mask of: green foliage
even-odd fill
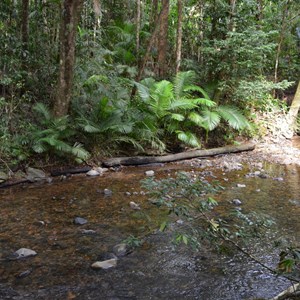
[[[157,180],[153,178],[148,178],[142,181],[142,187],[148,190],[149,200],[158,207],[167,210],[168,216],[166,220],[162,222],[160,227],[161,231],[167,230],[169,225],[174,218],[181,220],[182,225],[177,227],[174,233],[174,239],[175,243],[191,244],[200,247],[203,242],[208,241],[218,247],[225,242],[234,243],[242,238],[246,239],[259,236],[263,229],[269,227],[274,223],[266,216],[262,216],[254,213],[246,214],[236,210],[226,216],[221,216],[217,209],[218,203],[212,196],[223,188],[215,183],[210,183],[194,177],[189,173],[179,172],[177,177]]]
[[[22,141],[24,145],[28,144],[29,146],[34,152],[39,154],[44,153],[48,154],[53,153],[61,157],[70,157],[74,158],[77,162],[81,162],[86,160],[89,158],[89,154],[83,147],[80,143],[76,142],[72,145],[70,143],[71,137],[73,137],[75,133],[69,121],[68,115],[60,118],[54,118],[49,111],[49,110],[43,103],[39,103],[34,106],[34,109],[37,114],[39,125],[31,125],[27,135]]]
[[[175,133],[179,140],[190,146],[196,147],[200,147],[200,140],[193,131],[195,126],[205,129],[206,133],[215,129],[220,123],[222,119],[226,121],[230,127],[240,130],[250,126],[247,120],[237,108],[226,106],[217,106],[215,102],[211,100],[206,92],[198,86],[194,85],[195,79],[195,73],[191,71],[178,73],[172,82],[165,80],[157,82],[150,79],[145,79],[140,83],[136,83],[138,93],[147,113],[153,116],[152,121],[156,123],[156,128],[162,128],[171,134]],[[200,94],[203,97],[196,97]]]

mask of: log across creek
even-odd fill
[[[202,157],[207,157],[224,154],[230,153],[234,153],[246,151],[250,151],[255,149],[255,143],[246,143],[239,145],[233,145],[203,150],[195,150],[178,153],[174,154],[170,154],[161,156],[141,156],[125,157],[121,157],[111,158],[102,162],[105,167],[112,167],[122,165],[126,166],[131,165],[137,165],[157,163],[163,163],[195,158]]]

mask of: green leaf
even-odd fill
[[[178,139],[185,143],[186,144],[195,147],[200,147],[201,145],[198,139],[194,134],[190,132],[176,131]]]
[[[184,121],[185,119],[185,117],[181,114],[171,114],[171,119],[179,121]]]
[[[229,125],[230,126],[235,129],[243,129],[250,126],[248,121],[247,120],[243,115],[237,108],[229,106],[219,106],[216,110],[220,115],[223,119],[227,121]]]
[[[188,243],[188,237],[186,235],[182,235],[182,240],[186,246]]]
[[[199,126],[202,126],[202,124],[204,120],[202,116],[195,112],[191,112],[188,117],[188,119],[192,121],[194,123]]]
[[[161,222],[160,229],[158,229],[162,232],[166,229],[167,225],[167,223],[165,220],[162,224]]]
[[[211,131],[216,128],[219,124],[220,122],[220,116],[217,112],[208,110],[203,110],[201,113],[203,120],[202,127],[210,131]]]
[[[186,86],[184,89],[185,92],[192,91],[196,91],[202,93],[202,95],[203,95],[205,99],[210,100],[210,98],[208,94],[206,93],[204,89],[198,86],[194,85],[189,85],[191,86]]]
[[[193,71],[188,71],[184,72],[179,72],[176,76],[173,81],[174,85],[174,93],[175,99],[178,99],[183,96],[185,91],[186,91],[186,86],[191,86],[195,81],[195,72]]]

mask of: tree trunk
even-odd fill
[[[296,125],[298,113],[300,108],[300,82],[299,80],[297,90],[293,100],[287,116],[288,118],[289,129],[293,131],[294,131]]]
[[[287,0],[284,9],[281,23],[281,27],[279,39],[277,47],[275,63],[274,78],[274,82],[277,83],[278,81],[278,76],[279,60],[281,52],[281,49],[284,38],[286,28],[287,24],[286,20],[287,20],[289,9],[290,0]]]
[[[71,101],[72,85],[75,60],[75,42],[78,20],[79,22],[79,14],[81,10],[83,4],[83,0],[64,0],[63,4],[61,25],[60,28],[60,52],[59,73],[59,77],[56,97],[53,110],[55,116],[60,117],[68,114]]]
[[[28,50],[29,31],[29,0],[23,0],[22,3],[22,23],[21,25],[23,50]]]
[[[137,7],[136,14],[136,50],[137,56],[139,51],[140,45],[140,33],[141,17],[141,0],[136,0]]]
[[[138,76],[137,74],[136,81],[138,82],[140,81],[144,72],[147,62],[149,58],[152,47],[154,46],[155,40],[158,34],[162,17],[162,11],[161,11],[157,19],[156,25],[150,39],[148,43],[147,49],[143,59],[139,67]],[[133,88],[132,95],[132,97],[135,93],[135,88]]]
[[[168,26],[169,6],[169,0],[162,0],[162,15],[160,25],[160,29],[158,39],[158,76],[161,78],[165,77],[165,76],[167,72],[167,63],[166,63],[168,47]]]
[[[183,5],[182,0],[178,0],[177,2],[178,8],[178,18],[177,31],[176,50],[176,71],[175,69],[176,74],[179,72],[181,63],[182,42],[182,23]]]
[[[156,163],[162,163],[175,161],[194,158],[199,157],[203,157],[212,156],[229,153],[234,153],[238,152],[254,150],[255,146],[253,143],[242,144],[244,145],[234,146],[228,146],[217,148],[210,149],[206,150],[197,150],[179,153],[162,156],[144,156],[126,157],[122,157],[112,158],[105,161],[103,163],[104,166],[109,167],[120,165],[136,165]]]
[[[236,10],[236,0],[230,0],[230,10],[229,27],[229,31],[235,32],[236,30],[236,24],[235,20]]]

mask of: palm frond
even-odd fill
[[[175,99],[175,100],[171,102],[169,107],[170,111],[183,110],[189,110],[193,109],[197,107],[197,104],[191,99],[183,98],[179,98],[181,99]]]
[[[201,127],[204,121],[204,120],[202,116],[195,112],[191,112],[188,116],[188,119],[192,121],[195,124]]]
[[[211,111],[207,109],[202,111],[201,110],[201,114],[203,118],[203,121],[201,127],[205,128],[206,130],[211,131],[213,130],[219,125],[220,121],[220,117],[219,113],[215,112],[216,111]]]
[[[199,86],[194,85],[191,85],[187,86],[184,88],[184,92],[195,91],[200,92],[204,97],[206,99],[210,100],[210,98],[208,94],[204,89]]]
[[[227,106],[218,106],[216,110],[219,115],[226,121],[228,122],[229,126],[230,126],[235,129],[240,130],[238,129],[243,129],[250,126],[249,122],[241,112],[241,111],[236,108],[237,107]]]
[[[216,103],[212,100],[204,98],[195,98],[197,99],[192,99],[191,101],[196,104],[199,105],[209,107],[215,107],[216,105]]]
[[[184,121],[185,120],[185,116],[181,114],[176,114],[174,113],[170,115],[171,119],[178,121]]]
[[[174,95],[175,99],[177,99],[183,96],[185,91],[186,91],[185,88],[194,84],[195,80],[195,72],[193,71],[188,71],[184,72],[179,72],[176,76],[173,81],[174,89]]]
[[[201,144],[197,137],[192,133],[191,132],[177,131],[177,135],[178,139],[185,143],[185,144],[189,145],[193,147],[200,147],[201,145]]]
[[[149,87],[146,86],[146,85],[136,82],[135,84],[137,88],[138,93],[140,97],[144,102],[148,102],[148,101],[150,97]]]
[[[51,120],[52,116],[48,107],[42,103],[36,103],[38,104],[34,105],[33,110],[40,114],[43,118],[47,121]]]
[[[83,148],[82,144],[78,143],[75,143],[71,149],[71,153],[78,159],[85,161],[86,160],[90,157],[90,153]]]

